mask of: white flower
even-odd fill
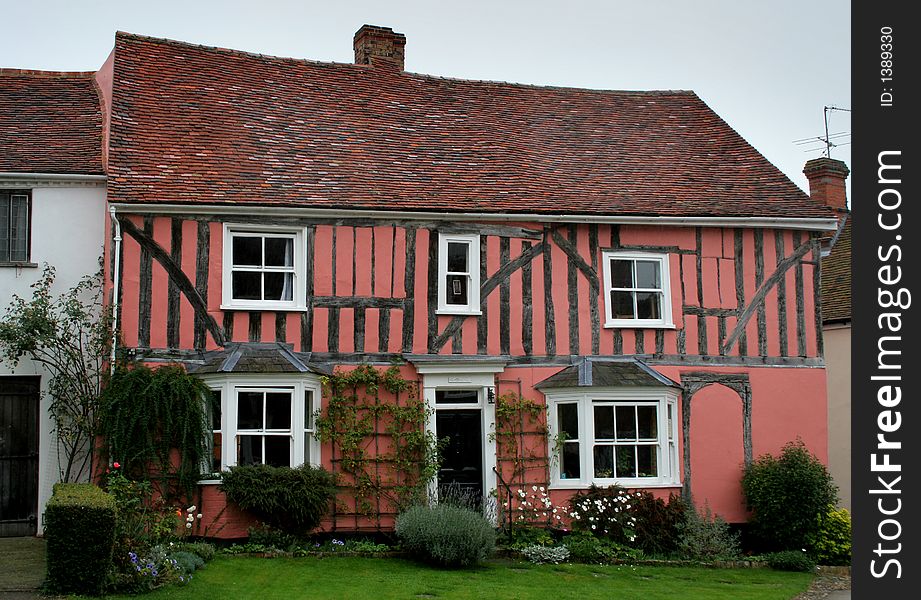
[[[536,485],[532,485],[532,489],[533,491],[537,491],[538,487]]]
[[[193,505],[188,508],[185,510],[189,513],[191,513],[195,512],[197,506]]]
[[[186,528],[191,528],[192,526],[192,524],[190,523],[186,523]]]
[[[201,519],[203,515],[200,513],[197,514],[197,519]]]

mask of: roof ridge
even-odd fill
[[[325,67],[348,67],[366,71],[378,71],[373,65],[358,64],[349,62],[325,61],[307,58],[288,57],[223,47],[200,44],[167,38],[162,38],[121,31],[116,31],[116,39],[125,38],[146,42],[180,47],[251,58],[274,62],[300,63]],[[522,88],[628,95],[645,96],[689,96],[700,97],[692,90],[625,90],[594,88],[586,88],[573,86],[537,84],[499,80],[462,78],[407,71],[386,71],[392,75],[401,75],[413,78],[442,81],[499,85]]]
[[[28,76],[42,78],[81,79],[88,79],[92,78],[96,75],[96,71],[53,71],[28,69],[8,68],[0,67],[0,76]]]

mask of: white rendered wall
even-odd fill
[[[31,285],[41,276],[43,263],[53,265],[56,269],[55,292],[59,294],[71,287],[85,275],[95,273],[103,249],[106,219],[105,183],[77,185],[57,184],[51,185],[32,182],[6,183],[0,179],[0,186],[32,190],[31,248],[30,261],[37,264],[38,268],[22,267],[0,267],[0,314],[5,313],[13,294],[31,299]],[[23,359],[15,369],[0,360],[0,377],[8,375],[37,375],[42,377],[41,385],[42,395],[40,418],[38,533],[42,532],[42,513],[45,504],[50,497],[53,484],[59,480],[58,460],[51,422],[47,417],[49,403],[45,395],[48,377],[41,367]]]

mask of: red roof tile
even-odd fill
[[[99,99],[92,73],[69,73],[0,69],[0,172],[71,174],[102,174],[102,118],[99,106]]]
[[[851,321],[851,287],[852,283],[851,272],[851,216],[847,213],[845,223],[836,238],[830,254],[821,261],[822,318],[824,322],[845,321]]]
[[[278,58],[119,33],[116,37],[113,110],[109,162],[109,195],[115,202],[239,204],[399,210],[621,215],[831,217],[830,210],[814,202],[691,92],[617,92],[447,79],[367,66]]]

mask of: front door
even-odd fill
[[[442,460],[438,475],[438,491],[440,499],[460,500],[472,508],[482,507],[483,489],[483,446],[480,409],[437,409],[436,414],[436,434],[439,439],[447,439],[446,445],[442,452]]]
[[[0,537],[21,536],[35,536],[37,531],[39,422],[39,377],[0,377]]]

